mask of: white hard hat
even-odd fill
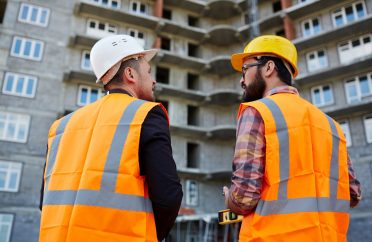
[[[114,76],[119,69],[121,61],[125,60],[129,57],[143,56],[146,61],[150,61],[156,54],[158,50],[154,49],[146,50],[136,41],[136,39],[128,35],[112,35],[101,39],[95,43],[91,50],[90,55],[90,59],[91,65],[95,75],[97,78],[96,83],[100,83],[107,84]],[[105,76],[104,80],[101,79],[110,69],[110,73]]]

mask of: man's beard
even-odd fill
[[[263,98],[264,92],[266,88],[266,84],[259,70],[257,70],[254,80],[247,86],[243,83],[241,87],[245,90],[242,97],[243,102],[249,102],[257,100]]]

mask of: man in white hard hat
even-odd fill
[[[96,102],[79,109],[55,122],[51,127],[49,132],[47,160],[42,191],[40,241],[98,242],[103,241],[157,241],[165,238],[173,225],[179,210],[183,194],[172,153],[167,112],[161,104],[154,102],[154,89],[156,82],[152,77],[149,61],[155,56],[157,50],[145,50],[129,35],[113,35],[100,40],[93,46],[90,56],[93,70],[97,78],[97,83],[102,83],[108,94]]]

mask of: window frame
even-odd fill
[[[14,142],[19,143],[27,143],[28,136],[30,128],[31,118],[31,116],[27,114],[23,114],[10,112],[0,112],[0,114],[5,114],[4,127],[3,133],[0,137],[0,141]],[[24,137],[23,139],[12,138],[6,137],[6,135],[8,131],[7,129],[11,123],[10,124],[11,115],[15,115],[16,116],[12,118],[14,119],[15,117],[16,121],[15,123],[14,121],[14,127],[15,131],[14,131],[16,138],[19,134],[18,133],[20,129],[23,126],[25,126]],[[0,125],[1,123],[1,118],[0,116]],[[25,118],[23,120],[19,120],[23,118]]]
[[[92,31],[97,31],[99,33],[98,35],[103,38],[102,34],[105,34],[105,36],[112,34],[117,34],[118,32],[118,26],[110,23],[108,22],[104,22],[96,19],[88,18],[87,21],[87,31],[86,29],[87,34],[91,34],[95,35],[95,33],[93,32],[92,34]],[[100,23],[104,25],[104,30],[101,30],[99,27]],[[94,28],[90,27],[91,23],[92,23],[96,24]],[[110,33],[110,29],[114,31]]]
[[[88,50],[84,50],[82,51],[81,60],[81,69],[84,70],[91,71],[93,70],[91,65],[90,58],[90,51]],[[89,65],[89,67],[87,66],[85,66],[86,61],[88,61]],[[87,60],[85,57],[88,53],[89,57]]]
[[[0,211],[0,227],[4,225],[4,224],[6,225],[7,223],[3,221],[3,217],[5,216],[9,216],[11,217],[9,225],[9,228],[7,232],[8,233],[7,235],[6,242],[10,242],[14,220],[14,215],[10,213],[1,213]]]
[[[363,118],[364,130],[365,128],[366,142],[368,143],[372,143],[372,114],[367,114],[369,115],[365,115]],[[367,127],[366,120],[369,119],[370,124],[370,128],[368,130]],[[371,137],[369,137],[368,132],[370,129]]]
[[[313,72],[321,70],[327,68],[329,66],[328,57],[326,49],[319,49],[307,53],[306,56],[306,60],[307,68],[308,72]],[[313,54],[314,54],[316,60],[317,58],[317,67],[312,69],[310,67],[310,60],[311,62],[310,55]],[[324,53],[326,65],[325,66],[321,66],[320,64],[321,62],[319,60],[319,52],[320,52],[323,51]]]
[[[144,15],[148,15],[149,7],[148,5],[140,1],[136,0],[131,0],[129,4],[129,12],[136,14]],[[133,4],[137,4],[137,9],[135,10],[133,10]],[[141,12],[141,5],[143,5],[145,9],[145,11],[143,12]]]
[[[199,202],[199,185],[197,181],[189,179],[188,178],[185,182],[186,192],[185,204],[188,206],[198,206]],[[195,190],[191,191],[191,183],[194,183],[195,186]],[[191,198],[191,195],[195,195],[194,202]]]
[[[94,102],[97,101],[98,100],[104,96],[103,91],[103,89],[98,87],[94,87],[81,84],[83,85],[79,85],[78,89],[77,102],[76,101],[77,106],[82,107],[90,104],[93,103],[93,102],[91,102],[90,103],[91,93],[93,89],[97,89],[98,91],[98,98]],[[84,88],[88,89],[87,99],[87,103],[83,104],[85,103],[80,102],[81,100],[81,98],[82,90]],[[88,101],[89,99],[89,103]]]
[[[316,17],[314,18],[307,19],[303,21],[302,21],[301,25],[302,35],[304,37],[309,37],[318,34],[322,32],[322,27],[320,19],[320,17]],[[315,32],[314,27],[314,20],[317,20],[319,24],[319,32]],[[306,22],[307,23],[309,24],[309,28],[310,34],[308,35],[305,34],[306,31],[305,26]]]
[[[332,20],[333,26],[334,28],[338,28],[346,25],[356,21],[360,19],[364,18],[368,15],[367,14],[365,3],[364,1],[359,1],[343,6],[342,7],[332,11]],[[346,12],[346,8],[350,7],[351,6],[353,10],[354,21],[348,22]],[[358,17],[356,7],[357,4],[359,4],[361,3],[363,7],[364,13],[363,17]],[[335,16],[341,14],[342,19],[343,23],[341,25],[337,25]]]
[[[2,160],[0,160],[0,164],[3,163],[7,164],[8,166],[5,171],[6,175],[5,176],[5,184],[4,188],[0,187],[0,192],[18,192],[21,181],[22,171],[23,165],[21,162],[17,162]],[[9,186],[12,174],[14,174],[14,173],[17,175],[16,180],[16,184],[14,189],[10,188]],[[3,171],[3,168],[0,167],[0,171]]]
[[[346,145],[347,147],[351,147],[352,145],[352,139],[351,135],[350,126],[348,120],[341,120],[339,123],[341,128],[344,133],[346,140]]]
[[[4,76],[2,92],[4,94],[29,98],[33,98],[35,97],[38,79],[36,76],[22,74],[20,73],[10,72],[6,72]],[[21,93],[17,92],[17,90],[18,82],[21,77],[25,80],[23,84],[22,91]],[[6,90],[9,81],[10,81],[8,77],[13,76],[13,80],[12,89],[11,91]],[[27,94],[27,90],[29,83],[32,79],[33,81],[32,92],[31,94]]]
[[[103,1],[101,0],[91,0],[91,2],[97,5],[113,9],[120,9],[121,7],[121,0],[107,0],[108,2],[108,4],[107,5],[103,4]],[[114,7],[112,3],[112,2],[116,2],[117,3],[117,7]]]
[[[323,84],[325,85],[320,85],[312,87],[311,90],[311,96],[312,102],[315,106],[320,107],[322,107],[334,104],[334,100],[333,89],[331,84]],[[325,102],[324,97],[324,87],[328,87],[327,86],[329,87],[331,95],[331,99],[333,99],[329,102]],[[315,100],[315,91],[317,88],[320,92],[320,95],[321,103],[318,104],[314,102]]]
[[[360,102],[362,101],[362,98],[367,97],[372,95],[372,72],[370,72],[368,73],[363,74],[356,76],[355,76],[352,78],[347,79],[344,84],[345,88],[345,92],[347,103],[351,103]],[[360,77],[362,77],[366,75],[369,88],[369,93],[367,94],[362,94],[360,82]],[[348,86],[353,86],[351,85],[355,85],[357,95],[356,96],[356,100],[350,98],[348,94]]]
[[[360,48],[365,48],[365,46],[369,44],[372,46],[372,34],[366,34],[350,39],[346,41],[341,42],[337,44],[337,47],[339,58],[340,63],[349,63],[354,60],[362,57],[370,55],[372,52],[371,50],[371,52],[361,56],[358,56],[352,59],[342,59],[342,56],[344,56],[344,52],[352,51],[353,49]],[[354,41],[359,41],[359,46],[357,47],[353,47],[353,42],[356,42]],[[365,43],[365,39],[368,38],[371,40],[369,42]]]
[[[41,61],[43,56],[44,48],[44,42],[40,40],[32,39],[18,36],[14,36],[13,39],[11,47],[10,55],[14,57],[30,60],[37,61]],[[30,51],[30,55],[27,55],[23,52],[25,52],[25,46],[28,42],[26,41],[31,42]],[[35,52],[36,44],[40,44],[40,54],[38,57],[34,57]],[[17,44],[17,40],[21,41],[19,48],[19,53],[15,52],[16,46]]]
[[[50,9],[48,8],[43,7],[28,3],[24,3],[22,2],[19,8],[18,21],[24,23],[30,24],[42,27],[47,27],[49,23],[50,11]],[[32,16],[32,15],[31,11],[34,9],[37,9],[37,13],[36,20],[34,21],[31,20]],[[22,17],[25,6],[29,8],[27,15],[27,16],[25,19]],[[46,11],[46,14],[45,19],[46,19],[45,23],[41,22],[41,18],[43,10],[44,11]]]
[[[133,28],[129,28],[127,32],[128,34],[129,35],[136,39],[142,46],[143,47],[145,47],[146,41],[146,33],[143,31]],[[141,38],[140,39],[139,34],[142,34],[143,36],[143,38]],[[131,31],[132,33],[133,31],[135,36],[133,36],[131,35]]]

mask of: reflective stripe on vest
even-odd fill
[[[330,165],[331,172],[330,177],[330,197],[319,197],[297,198],[287,198],[287,191],[289,175],[289,138],[287,125],[282,112],[277,104],[272,100],[268,98],[265,98],[259,101],[265,104],[272,114],[275,121],[276,129],[279,145],[279,163],[280,181],[278,192],[278,200],[271,201],[261,200],[258,203],[255,213],[264,216],[276,214],[289,214],[299,212],[349,212],[349,200],[345,200],[337,199],[337,189],[339,177],[338,168],[339,170],[339,159],[338,155],[339,145],[339,138],[336,127],[333,120],[328,115],[327,117],[332,133],[332,153]]]
[[[84,189],[78,190],[49,190],[48,187],[49,179],[51,175],[57,154],[60,141],[65,128],[72,115],[72,113],[63,118],[57,128],[56,135],[52,143],[49,158],[47,170],[47,185],[46,183],[43,205],[83,205],[109,208],[121,210],[138,211],[153,213],[152,206],[150,199],[139,196],[115,193],[116,181],[119,167],[124,145],[126,141],[130,125],[139,107],[147,101],[141,100],[133,100],[124,111],[115,131],[112,143],[108,154],[103,173],[100,190],[88,190]]]

